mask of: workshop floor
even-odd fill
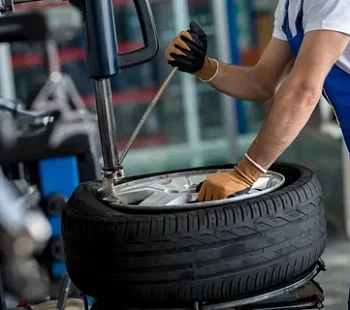
[[[348,294],[350,282],[350,241],[331,236],[329,239],[325,254],[324,254],[323,258],[328,268],[326,272],[320,274],[317,278],[317,280],[321,285],[325,293],[326,300],[325,305],[325,310],[347,310]]]

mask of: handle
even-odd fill
[[[157,54],[159,50],[159,43],[158,36],[154,20],[152,11],[148,0],[134,0],[134,3],[139,20],[143,38],[144,43],[144,47],[140,49],[134,51],[118,54],[118,61],[120,69],[124,69],[136,66],[147,62],[153,59]]]
[[[86,55],[89,71],[89,76],[94,79],[109,78],[114,75],[118,74],[120,69],[124,69],[136,66],[146,62],[155,57],[159,49],[159,43],[152,12],[148,0],[134,0],[136,10],[140,23],[144,43],[144,47],[140,49],[120,54],[117,53],[117,38],[115,26],[115,19],[112,0],[70,0],[70,3],[76,6],[83,12],[85,27],[85,37]]]

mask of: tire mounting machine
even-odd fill
[[[103,160],[103,179],[101,192],[107,201],[116,199],[113,190],[114,185],[124,176],[122,165],[123,160],[137,134],[137,130],[141,127],[147,116],[147,112],[136,129],[120,158],[116,142],[116,125],[113,111],[110,78],[118,74],[120,70],[136,66],[151,60],[157,54],[159,47],[158,39],[153,18],[148,0],[134,0],[135,5],[139,18],[145,46],[141,49],[123,54],[117,54],[117,41],[112,0],[70,0],[70,2],[81,10],[84,26],[86,54],[89,76],[93,79],[94,83],[99,128]],[[248,296],[244,299],[218,304],[202,304],[194,303],[191,309],[211,310],[216,309],[256,310],[301,309],[323,309],[323,296],[322,289],[314,280],[318,273],[326,269],[323,262],[319,261],[313,268],[291,283],[287,283],[282,287],[277,287],[270,291],[253,296]],[[70,285],[69,278],[67,274],[57,308],[64,310],[66,300]],[[173,69],[148,109],[148,114],[162,92],[177,69]],[[105,310],[102,301],[97,301],[91,308]],[[85,302],[86,308],[88,308],[87,302]]]

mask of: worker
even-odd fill
[[[350,47],[349,43],[350,33],[350,0],[280,0],[275,11],[274,29],[269,43],[260,59],[255,66],[247,67],[226,64],[207,56],[207,34],[196,22],[191,22],[189,30],[180,32],[171,42],[165,54],[166,59],[170,65],[195,76],[221,92],[235,98],[256,102],[272,102],[266,119],[256,138],[243,158],[230,173],[216,173],[205,179],[198,194],[198,202],[224,199],[247,191],[267,170],[292,143],[307,123],[322,94],[333,107],[341,128],[345,142],[350,150]],[[292,62],[293,64],[288,75],[283,76]],[[217,103],[213,101],[213,110]]]

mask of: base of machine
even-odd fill
[[[247,296],[245,298],[217,303],[200,303],[196,302],[192,305],[186,308],[147,308],[147,310],[229,310],[295,310],[318,309],[324,308],[324,298],[323,291],[319,284],[313,279],[322,271],[327,271],[324,261],[319,260],[313,267],[289,283],[284,285],[277,286],[267,291],[258,294]],[[57,305],[57,309],[64,310],[65,308],[69,292],[72,284],[67,274],[63,281]],[[91,310],[112,310],[116,309],[131,310],[142,310],[140,309],[127,307],[116,304],[110,304],[106,305],[103,301],[98,301],[92,305]],[[0,310],[7,310],[5,303],[0,276]],[[84,310],[89,310],[88,300],[86,295],[83,294],[84,304]]]
[[[220,303],[200,303],[196,302],[188,308],[147,308],[147,310],[227,310],[225,309],[234,310],[293,310],[320,309],[324,308],[324,298],[323,291],[319,284],[313,279],[322,271],[326,271],[325,263],[320,259],[313,267],[289,283],[275,287],[267,291],[257,294],[248,296],[244,298],[237,300],[228,301]],[[141,310],[141,309],[125,307],[117,304],[113,305],[109,304],[107,305],[102,301],[98,301],[92,306],[91,310],[112,310],[116,309],[131,310]]]

